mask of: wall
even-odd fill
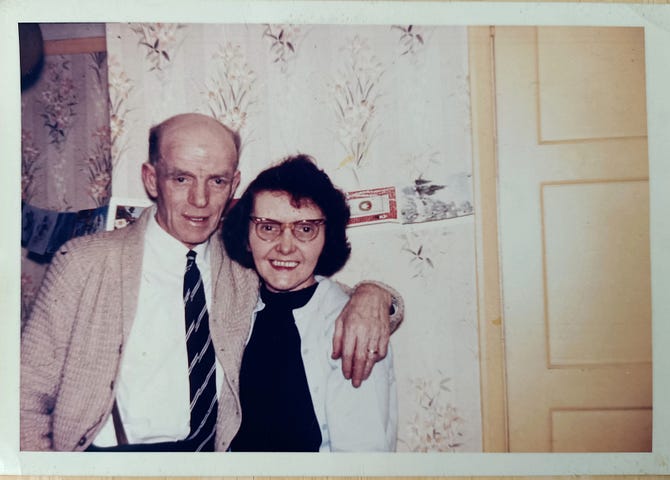
[[[373,199],[389,214],[383,223],[365,222],[349,230],[354,254],[339,278],[350,283],[368,277],[388,282],[402,292],[407,304],[406,322],[392,338],[399,386],[401,450],[436,451],[481,451],[481,430],[475,278],[474,225],[472,213],[470,131],[466,28],[381,26],[107,24],[114,197],[144,197],[138,169],[146,157],[148,127],[174,114],[193,110],[212,115],[241,132],[243,143],[240,167],[243,177],[242,188],[262,168],[286,155],[300,151],[313,155],[338,185],[349,192],[383,186],[397,198],[397,214],[395,219],[387,196]]]

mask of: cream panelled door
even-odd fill
[[[516,451],[651,451],[651,345],[649,215],[643,29],[586,27],[497,28],[494,37],[494,59],[498,146],[499,233],[508,405],[509,450]]]

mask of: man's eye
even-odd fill
[[[214,181],[215,184],[220,186],[221,185],[226,185],[228,182],[226,178],[220,177],[219,178],[215,178]]]
[[[301,224],[300,223],[299,228],[303,233],[312,233],[315,227],[313,225],[309,224]]]
[[[187,179],[183,176],[177,176],[179,177],[175,177],[175,181],[178,183],[185,183]]]

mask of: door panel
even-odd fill
[[[539,118],[540,141],[573,141],[577,139],[610,138],[646,135],[645,88],[630,88],[644,84],[644,45],[642,29],[613,27],[603,28],[552,27],[537,29]]]
[[[647,161],[643,30],[634,28],[532,27],[496,27],[494,38],[494,60],[498,161],[499,232],[510,451],[646,451],[651,449],[651,338],[648,170]]]
[[[557,452],[591,451],[606,452],[637,451],[643,452],[651,450],[652,415],[651,409],[614,409],[610,410],[558,410],[552,411],[552,451]]]
[[[600,365],[651,362],[650,293],[648,209],[648,182],[642,180],[624,181],[542,184],[543,255],[545,262],[545,311],[548,350],[550,368],[580,365]],[[608,299],[596,302],[592,299]]]

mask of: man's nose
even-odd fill
[[[199,207],[203,207],[207,205],[208,201],[209,193],[206,185],[202,184],[196,184],[191,188],[189,197],[190,196],[189,200],[192,205]]]

